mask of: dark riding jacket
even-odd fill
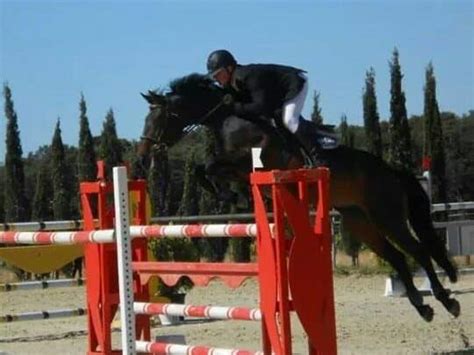
[[[281,114],[283,103],[295,97],[302,89],[306,79],[301,74],[306,72],[297,68],[287,66],[271,64],[250,64],[248,65],[237,65],[233,73],[230,84],[234,94],[236,101],[233,105],[233,113],[240,117],[247,118],[254,118],[259,116],[274,117]]]

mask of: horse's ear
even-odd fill
[[[151,96],[141,93],[140,93],[143,98],[150,104],[152,103],[152,99]]]
[[[148,94],[139,93],[141,94],[141,95],[149,104],[154,106],[159,105],[163,105],[165,102],[165,97],[162,95],[156,94],[156,93],[152,91],[148,91]]]

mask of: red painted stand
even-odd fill
[[[119,300],[116,244],[101,244],[87,243],[85,247],[85,258],[87,285],[88,330],[89,328],[87,354],[121,354],[121,350],[113,350],[111,342],[111,331],[112,321],[118,308]],[[99,219],[98,229],[114,229],[113,189],[112,183],[104,181],[104,165],[99,161],[98,181],[81,183],[80,189],[82,210],[84,223],[84,230],[94,230],[94,219]],[[146,185],[145,181],[130,181],[128,190],[138,192],[139,200],[139,206],[132,217],[132,224],[146,224],[146,212],[145,208]],[[137,336],[144,340],[150,340],[149,316],[139,315],[136,319],[136,326]],[[147,244],[145,239],[133,240],[134,260],[141,261],[147,260]],[[135,300],[149,301],[147,285],[141,285],[138,275],[134,275],[134,282]]]
[[[260,276],[260,299],[263,318],[264,350],[265,354],[292,354],[291,339],[290,311],[295,310],[308,336],[309,354],[337,354],[331,254],[331,241],[329,211],[329,171],[323,168],[310,170],[258,172],[251,175],[252,190],[254,198],[256,222],[258,226],[258,260]],[[264,196],[271,196],[275,227],[272,239]],[[309,215],[309,208],[312,204],[318,207],[315,219],[311,221]]]

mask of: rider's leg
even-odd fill
[[[316,143],[316,139],[314,135],[314,130],[310,122],[300,118],[308,90],[307,80],[305,83],[301,91],[292,99],[285,102],[283,106],[282,119],[284,125],[298,140],[298,141],[303,148],[303,155],[310,160],[309,164],[314,165],[314,162],[312,156]]]
[[[304,104],[307,94],[308,88],[308,84],[306,80],[300,92],[293,98],[285,102],[283,106],[282,119],[284,126],[292,133],[296,134],[298,130],[299,126],[301,112],[304,106]]]

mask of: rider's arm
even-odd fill
[[[259,85],[258,78],[250,78],[246,84],[246,85],[251,97],[251,101],[243,103],[244,102],[235,102],[233,108],[236,115],[242,117],[254,117],[262,115],[266,115],[271,110],[271,106],[269,104],[269,100],[266,93],[266,90]]]

